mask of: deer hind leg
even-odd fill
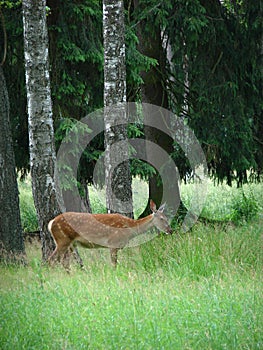
[[[110,250],[111,262],[114,267],[116,267],[117,263],[117,254],[119,249],[117,248],[111,248]]]
[[[73,257],[76,261],[82,270],[84,268],[84,264],[82,259],[76,247],[72,246],[72,244],[71,243],[68,249],[67,249],[63,255],[62,259],[62,263],[63,267],[68,271],[66,272],[70,272],[70,259],[73,255]]]
[[[72,252],[73,254],[73,249],[71,245],[66,249],[66,250],[62,256],[61,261],[62,265],[69,274],[70,271],[70,259]]]
[[[66,240],[60,240],[56,241],[56,247],[54,251],[51,255],[48,260],[50,265],[52,265],[56,262],[60,262],[62,258],[62,264],[63,262],[63,261],[67,252],[67,251],[71,244],[71,240],[69,239]]]
[[[79,252],[76,247],[71,247],[71,250],[73,254],[74,258],[81,269],[84,269],[84,264],[82,259],[79,253]]]

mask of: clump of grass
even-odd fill
[[[92,186],[89,186],[89,197],[91,205],[92,211],[94,213],[106,213],[106,206],[105,195],[105,191],[102,187],[102,189]]]
[[[165,269],[170,270],[179,275],[190,276],[197,279],[205,277],[212,278],[217,277],[221,278],[224,275],[240,269],[243,271],[252,269],[260,271],[262,264],[262,257],[261,253],[262,245],[262,227],[260,222],[251,226],[245,225],[238,228],[231,225],[205,225],[200,223],[195,225],[191,230],[184,234],[176,233],[172,236],[167,236],[161,235],[149,242],[139,248],[140,254],[136,255],[136,261],[147,271],[156,271],[159,269]]]
[[[34,204],[32,195],[31,184],[29,180],[25,180],[23,181],[19,181],[19,190],[20,208],[21,218],[23,230],[26,232],[33,232],[38,230],[38,225],[35,207]]]
[[[243,190],[242,190],[235,196],[234,197],[232,204],[232,208],[233,210],[230,216],[230,220],[237,224],[244,221],[248,222],[256,218],[259,213],[260,209],[260,206],[258,202],[255,197],[254,193],[251,191],[247,193]]]

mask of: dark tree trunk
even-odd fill
[[[105,174],[106,196],[106,205],[109,212],[120,212],[125,215],[133,216],[132,202],[131,178],[128,158],[129,158],[127,134],[127,118],[125,102],[126,102],[126,77],[125,54],[125,33],[123,0],[103,0],[103,25],[104,47],[104,102],[105,112],[104,116],[105,126]],[[115,145],[118,150],[117,152],[112,149]]]
[[[7,260],[24,261],[23,255],[25,254],[19,206],[19,202],[17,180],[15,168],[15,161],[11,134],[11,130],[9,116],[9,100],[2,66],[0,66],[0,148],[0,260],[7,259]]]
[[[138,26],[137,34],[139,39],[139,46],[138,48],[141,53],[158,61],[158,67],[152,67],[149,71],[141,73],[144,83],[142,87],[142,102],[166,108],[168,108],[168,97],[166,89],[164,76],[166,56],[162,44],[161,35],[161,31],[158,27],[154,30],[150,32],[145,30],[146,27],[144,22],[141,22]],[[152,141],[160,146],[165,151],[169,154],[171,154],[173,150],[173,139],[167,135],[170,135],[169,124],[167,130],[167,134],[159,130],[146,126],[148,125],[147,118],[152,118],[146,114],[144,124],[145,124],[144,131],[146,140]],[[163,190],[162,185],[157,176],[154,176],[149,179],[149,199],[152,199],[156,204],[158,208],[162,202]],[[147,216],[150,212],[150,202],[147,206],[141,216]],[[134,0],[134,6],[138,8],[138,1]],[[177,191],[179,201],[179,187]]]
[[[61,212],[58,205],[54,178],[55,158],[54,135],[52,115],[52,109],[50,85],[48,55],[48,40],[46,20],[46,0],[37,1],[31,0],[23,0],[24,41],[25,63],[28,109],[29,131],[30,162],[34,202],[36,208],[42,243],[42,257],[45,261],[54,249],[54,242],[47,228],[48,222]]]

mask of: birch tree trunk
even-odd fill
[[[48,56],[48,38],[46,20],[46,0],[23,0],[24,50],[27,94],[29,135],[30,163],[32,180],[32,185],[34,201],[37,213],[40,232],[42,243],[42,257],[44,261],[46,260],[54,248],[54,243],[47,227],[49,221],[59,214],[59,210],[55,188],[54,175],[55,159],[54,134],[53,125]]]
[[[0,260],[6,259],[9,260],[21,261],[21,257],[25,254],[19,206],[19,202],[17,180],[15,168],[15,160],[12,141],[9,114],[9,100],[2,66],[0,65],[0,134]]]
[[[105,130],[105,174],[106,196],[106,205],[109,212],[118,212],[132,217],[132,199],[131,178],[128,157],[129,159],[127,131],[126,95],[126,76],[125,53],[125,30],[123,0],[103,0],[103,26],[104,48],[104,104],[105,110],[104,114]]]

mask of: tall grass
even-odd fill
[[[37,219],[36,212],[33,201],[31,187],[31,183],[30,179],[25,179],[27,180],[19,181],[19,191],[20,209],[22,226],[25,232],[33,232],[38,230],[38,224]]]
[[[258,215],[263,214],[263,183],[257,184],[252,183],[250,184],[245,184],[242,188],[230,187],[225,184],[214,186],[212,181],[208,181],[206,200],[201,215],[207,218],[219,221],[231,221],[238,225],[249,221],[257,217]],[[195,184],[186,184],[188,185],[181,184],[180,188],[182,199],[185,205],[189,208],[195,189]]]
[[[108,250],[85,250],[80,248],[80,253],[84,260],[85,270],[80,270],[73,262],[71,272],[67,274],[60,266],[51,269],[41,264],[41,253],[39,243],[27,245],[28,267],[0,265],[0,349],[6,350],[35,349],[165,349],[172,349],[251,350],[263,348],[262,242],[263,235],[263,218],[259,217],[237,226],[230,223],[215,225],[198,223],[187,233],[176,232],[171,236],[158,235],[152,240],[141,246],[120,251],[117,269],[111,268]]]
[[[262,349],[262,303],[259,286],[247,277],[242,280],[233,277],[230,281],[204,279],[200,282],[169,273],[166,277],[161,272],[149,274],[143,272],[118,270],[113,272],[105,268],[98,274],[87,274],[80,272],[70,276],[61,275],[61,272],[44,273],[44,281],[35,281],[24,273],[15,273],[21,280],[18,286],[1,293],[1,349],[203,349]]]
[[[137,248],[125,249],[119,253],[120,263],[115,271],[110,265],[108,249],[94,251],[79,249],[85,264],[85,270],[81,271],[73,263],[71,273],[67,274],[60,266],[50,269],[40,263],[40,247],[31,245],[27,246],[29,261],[29,267],[0,267],[1,278],[0,321],[0,349],[7,349],[178,349],[261,349],[263,345],[262,242],[262,221],[257,221],[252,224],[238,228],[227,226],[196,225],[192,231],[184,235],[160,236]]]

